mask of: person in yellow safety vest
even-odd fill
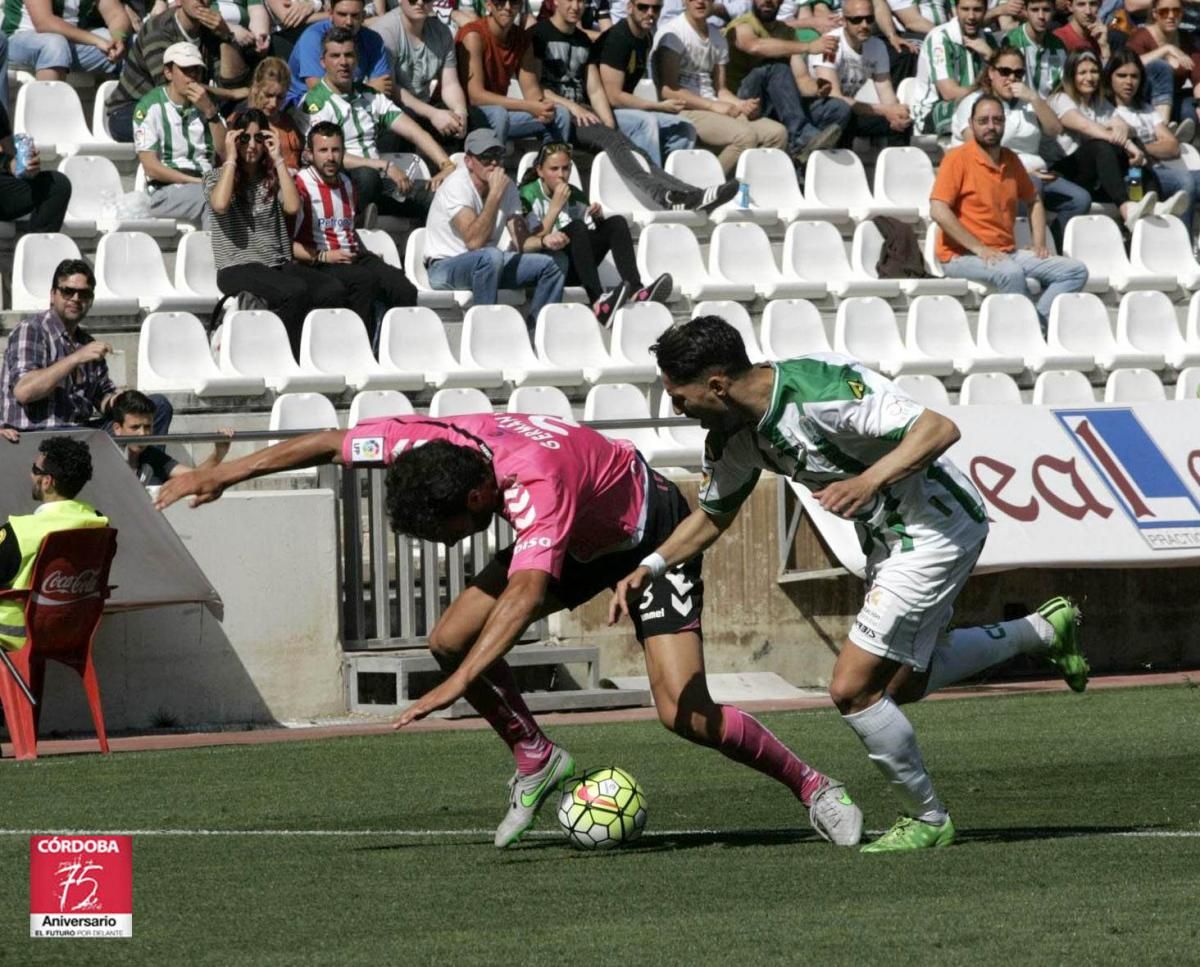
[[[42,502],[33,514],[13,515],[0,531],[0,588],[28,589],[35,559],[45,536],[52,532],[77,528],[107,526],[109,520],[88,504],[75,498],[92,476],[92,459],[87,445],[71,437],[55,435],[41,442],[31,470],[33,499]],[[21,601],[0,601],[0,648],[15,650],[25,646],[24,606]]]

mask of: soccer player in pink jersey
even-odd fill
[[[544,734],[526,705],[504,658],[532,622],[565,608],[574,608],[613,586],[658,546],[690,512],[677,486],[651,469],[633,446],[555,417],[489,413],[440,418],[409,416],[364,421],[352,430],[313,432],[230,462],[172,479],[158,494],[160,509],[190,494],[193,506],[216,499],[228,485],[276,471],[331,462],[364,466],[387,465],[386,504],[391,526],[399,533],[450,545],[487,528],[497,513],[514,527],[514,544],[500,551],[444,613],[430,634],[429,648],[447,673],[445,681],[408,707],[396,723],[397,729],[465,696],[508,745],[516,761],[507,811],[495,834],[496,847],[512,846],[533,826],[539,807],[576,770],[573,757]],[[704,685],[701,555],[671,567],[650,583],[630,614],[643,647],[652,693],[662,724],[686,739],[712,748],[785,784],[809,810],[810,823],[821,836],[843,846],[859,843],[863,817],[841,783],[808,766],[753,717],[732,706],[715,704]]]

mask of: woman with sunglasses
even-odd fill
[[[1139,55],[1146,70],[1151,102],[1164,122],[1180,121],[1180,140],[1190,142],[1195,132],[1196,106],[1193,93],[1200,82],[1200,48],[1193,33],[1179,31],[1183,12],[1183,0],[1153,0],[1151,7],[1151,20],[1132,34],[1125,48]],[[1164,64],[1171,69],[1161,69]]]
[[[602,217],[599,204],[590,203],[583,191],[571,185],[572,149],[567,143],[544,145],[533,164],[522,179],[520,194],[530,233],[522,244],[522,251],[547,252],[558,260],[569,257],[568,282],[583,285],[598,321],[605,326],[610,324],[614,312],[627,302],[666,301],[673,286],[672,277],[666,272],[644,287],[637,266],[629,224],[620,214]],[[615,289],[604,293],[598,274],[598,263],[610,252],[622,281]]]
[[[1055,173],[1040,155],[1042,138],[1057,138],[1062,132],[1061,122],[1050,107],[1026,81],[1027,65],[1023,51],[1016,47],[1004,46],[992,54],[974,89],[957,104],[951,126],[953,147],[972,137],[970,119],[974,104],[985,94],[995,95],[1005,107],[1005,127],[1001,145],[1017,154],[1042,197],[1048,211],[1054,214],[1051,229],[1060,250],[1066,222],[1073,216],[1087,213],[1092,201],[1090,192],[1072,181]]]

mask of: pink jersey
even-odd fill
[[[344,463],[360,465],[387,463],[407,449],[435,439],[477,448],[479,440],[490,449],[494,471],[503,493],[504,507],[500,512],[516,533],[510,573],[522,570],[543,570],[558,579],[566,554],[584,562],[607,552],[634,547],[641,541],[645,523],[646,468],[631,443],[611,440],[591,429],[567,423],[556,417],[518,414],[475,414],[441,418],[408,415],[364,421],[345,434],[342,455]]]

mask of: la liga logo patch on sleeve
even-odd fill
[[[35,938],[132,937],[132,836],[100,835],[46,835],[30,837],[30,937]]]

